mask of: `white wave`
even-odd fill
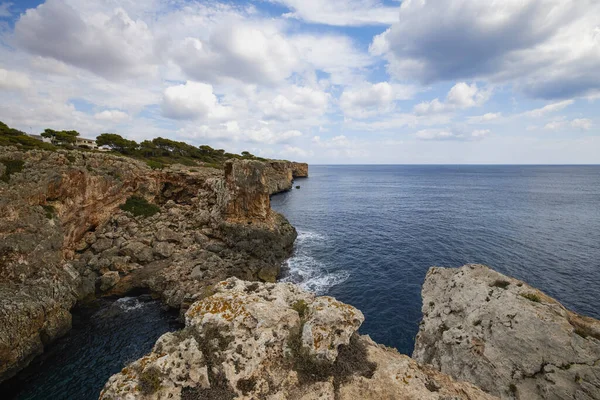
[[[310,255],[311,250],[320,244],[324,244],[326,240],[326,236],[313,232],[303,231],[299,231],[294,254],[291,258],[286,261],[286,276],[280,281],[295,283],[304,289],[320,295],[327,293],[331,287],[342,283],[348,279],[350,275],[347,271],[335,271],[334,269]]]
[[[138,300],[137,298],[133,297],[125,297],[117,300],[116,299],[115,305],[125,312],[128,312],[139,309],[143,307],[145,303]]]

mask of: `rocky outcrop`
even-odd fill
[[[542,292],[516,279],[508,277],[481,265],[467,265],[458,269],[430,268],[423,287],[423,320],[417,337],[413,358],[422,363],[430,364],[442,372],[458,379],[468,381],[488,392],[507,399],[600,399],[600,321],[573,313]]]
[[[299,178],[308,177],[308,164],[285,161],[271,160],[264,163],[265,169],[266,184],[268,188],[269,193],[273,194],[289,190],[292,188],[294,178]]]
[[[291,251],[296,234],[295,229],[280,215],[271,211],[264,163],[239,161],[231,162],[231,171],[240,172],[226,177],[217,169],[174,166],[161,170],[152,170],[144,162],[108,154],[72,151],[19,151],[14,148],[0,147],[0,161],[23,161],[22,171],[11,174],[7,182],[0,181],[0,382],[22,368],[50,342],[69,330],[71,325],[70,310],[77,301],[103,294],[123,294],[135,288],[144,288],[160,296],[170,306],[185,309],[194,301],[210,293],[212,284],[232,276],[252,280],[275,280],[280,264]],[[118,208],[133,194],[159,207],[159,212],[150,217],[135,216]]]
[[[270,284],[246,282],[231,278],[215,285],[215,294],[193,304],[186,313],[186,327],[182,331],[165,334],[158,340],[151,353],[125,367],[121,372],[111,377],[100,395],[100,399],[322,399],[490,399],[495,398],[467,383],[457,382],[431,368],[420,366],[412,359],[375,343],[366,336],[359,336],[356,332],[364,318],[361,312],[330,297],[316,297],[291,284]]]

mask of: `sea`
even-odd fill
[[[411,354],[421,318],[421,288],[428,269],[433,266],[456,268],[468,263],[483,263],[500,272],[520,279],[556,298],[568,308],[584,315],[600,318],[600,166],[495,166],[451,165],[428,166],[390,165],[338,165],[332,166],[310,165],[309,178],[296,180],[294,190],[271,197],[272,207],[287,217],[299,233],[293,257],[286,262],[283,280],[296,283],[318,294],[333,296],[360,309],[366,318],[359,332],[370,335],[375,341],[397,348],[401,353]]]

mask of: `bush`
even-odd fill
[[[160,389],[161,383],[161,374],[157,367],[150,366],[143,371],[140,375],[139,380],[139,385],[140,391],[144,394],[152,394],[156,392]]]
[[[140,216],[149,217],[159,212],[161,210],[157,205],[149,203],[146,199],[136,196],[132,196],[127,199],[126,203],[120,206],[122,210],[130,212],[135,216]]]
[[[154,170],[159,169],[163,169],[165,166],[166,165],[162,163],[157,161],[151,160],[147,160],[146,162],[149,167]]]
[[[540,297],[537,294],[533,293],[524,293],[526,294],[521,294],[521,296],[533,302],[540,303],[541,301]]]
[[[5,165],[6,168],[3,174],[0,178],[0,180],[1,180],[5,182],[9,182],[10,178],[11,175],[15,173],[21,172],[23,170],[24,162],[20,160],[0,160],[1,163]]]

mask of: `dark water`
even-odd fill
[[[122,369],[125,364],[139,358],[150,351],[158,337],[167,332],[182,328],[174,314],[164,311],[159,301],[141,301],[137,298],[130,297],[102,303],[99,309],[79,311],[74,320],[73,328],[69,334],[50,346],[46,352],[15,378],[0,386],[1,399],[36,400],[80,400],[97,399],[102,388],[110,376]]]
[[[289,275],[286,279],[323,294],[329,294],[362,310],[366,318],[360,332],[370,334],[374,340],[397,348],[404,353],[411,354],[421,315],[420,289],[429,266],[457,267],[467,263],[483,263],[541,289],[575,311],[600,319],[600,166],[310,166],[310,178],[296,181],[302,188],[272,197],[272,207],[283,213],[299,231],[296,254],[289,262]]]

